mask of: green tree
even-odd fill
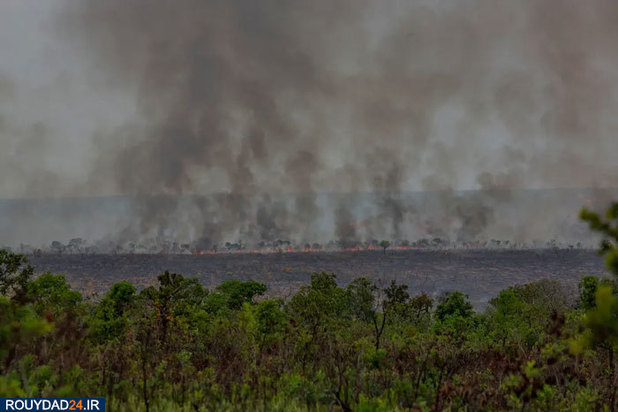
[[[37,338],[50,332],[53,328],[53,324],[41,317],[29,306],[17,306],[5,296],[0,295],[0,372],[5,373],[14,363],[22,351],[35,342]]]
[[[170,325],[180,317],[186,317],[196,306],[200,305],[206,294],[206,293],[196,278],[184,278],[182,275],[166,271],[158,276],[159,288],[150,287],[141,291],[139,297],[147,304],[145,310],[156,316],[160,335],[159,337],[162,347],[166,347],[168,343]],[[150,340],[150,335],[145,334],[149,338]]]
[[[488,320],[491,327],[491,336],[494,343],[500,344],[504,347],[514,342],[527,348],[530,348],[538,342],[549,320],[548,311],[542,306],[542,302],[538,304],[526,300],[516,287],[512,287],[500,292],[496,298],[490,300],[488,310],[487,308]]]
[[[595,304],[591,309],[587,311],[583,320],[584,332],[572,341],[572,350],[576,353],[581,353],[588,348],[598,348],[604,350],[607,354],[607,368],[608,372],[606,388],[612,412],[615,408],[616,394],[616,384],[615,380],[616,374],[615,353],[618,348],[618,299],[614,294],[611,287],[607,286],[600,286],[596,292]]]
[[[596,305],[595,301],[596,293],[598,289],[599,285],[599,278],[595,276],[584,276],[578,284],[579,294],[578,303],[580,308],[587,311],[595,307]]]
[[[604,218],[598,214],[585,208],[580,211],[580,218],[584,221],[588,223],[591,230],[597,232],[602,235],[602,239],[600,243],[600,252],[605,258],[606,267],[616,276],[618,276],[618,202],[613,202],[606,211]]]
[[[575,341],[573,347],[576,352],[580,352],[587,347],[597,347],[604,348],[608,354],[608,366],[607,391],[609,395],[610,410],[615,410],[616,391],[615,376],[615,353],[618,348],[618,299],[614,294],[611,286],[599,286],[596,292],[595,306],[590,309],[586,314],[583,322],[585,329],[584,333]],[[614,276],[618,278],[618,202],[613,202],[605,212],[604,217],[585,208],[580,211],[580,218],[589,224],[591,230],[599,233],[602,236],[599,253],[605,257],[605,263],[607,267]]]
[[[429,320],[431,311],[433,307],[433,299],[426,294],[425,292],[420,295],[416,296],[409,299],[408,307],[406,313],[416,325],[417,324]]]
[[[350,301],[350,311],[353,317],[363,322],[372,322],[376,315],[376,293],[378,289],[375,285],[366,278],[362,277],[354,280],[348,284],[347,289]]]
[[[335,274],[322,272],[312,274],[310,286],[302,286],[300,290],[286,305],[286,309],[291,316],[293,324],[297,324],[308,334],[309,338],[305,343],[303,357],[308,360],[312,355],[310,350],[317,341],[323,338],[329,333],[333,333],[343,325],[342,321],[350,318],[349,295],[346,290],[338,287]]]
[[[379,244],[383,249],[383,253],[386,254],[386,249],[391,246],[391,242],[386,240],[382,240]]]
[[[266,285],[262,283],[254,281],[247,281],[229,280],[231,281],[226,281],[220,284],[216,289],[227,296],[230,309],[235,310],[240,309],[245,302],[252,302],[255,297],[264,294],[267,289]]]
[[[407,302],[409,298],[407,291],[407,285],[401,285],[392,280],[388,288],[382,289],[375,285],[365,278],[357,278],[350,283],[347,288],[350,304],[350,309],[353,316],[363,321],[372,323],[374,332],[375,345],[375,349],[379,351],[381,339],[387,324],[396,313],[401,313],[405,311]]]
[[[468,296],[458,291],[453,292],[445,292],[439,299],[439,301],[435,311],[435,315],[438,320],[443,321],[449,317],[458,317],[467,318],[472,316],[474,312],[472,304],[468,300]]]
[[[268,345],[277,340],[284,331],[288,325],[287,316],[281,309],[281,302],[276,300],[269,299],[258,303],[256,309],[257,328],[259,335],[260,346],[263,347]]]
[[[124,281],[113,284],[109,292],[108,292],[95,308],[91,323],[91,327],[97,340],[105,342],[113,339],[117,339],[122,337],[129,323],[127,313],[134,303],[136,296],[136,288],[128,282]]]
[[[34,269],[29,265],[27,265],[27,259],[24,255],[16,254],[6,250],[0,250],[0,295],[7,295],[13,300],[20,304],[26,303],[27,297],[27,286],[34,274]]]
[[[80,293],[72,289],[63,275],[54,275],[50,273],[46,273],[41,275],[33,281],[29,283],[26,288],[27,300],[33,304],[36,311],[40,314],[44,313],[45,311],[50,312],[56,315],[62,313],[67,310],[74,310],[77,304],[82,301],[82,297]]]
[[[378,350],[380,345],[380,340],[385,328],[387,317],[387,313],[386,309],[387,305],[386,300],[380,296],[382,291],[375,285],[365,278],[357,278],[350,283],[347,288],[350,300],[350,309],[353,316],[364,322],[371,322],[373,326],[375,343],[375,349]],[[379,311],[379,306],[381,306],[381,314]]]

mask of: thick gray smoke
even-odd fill
[[[109,0],[56,2],[49,12],[53,41],[63,45],[60,51],[84,68],[77,79],[91,94],[103,96],[123,114],[104,116],[118,121],[100,126],[100,113],[87,113],[95,127],[84,137],[82,162],[67,170],[48,165],[20,164],[25,169],[17,178],[26,196],[48,196],[61,190],[74,195],[134,195],[127,217],[108,235],[124,241],[156,237],[184,239],[210,245],[228,240],[269,241],[288,238],[298,242],[332,239],[412,238],[429,235],[464,239],[494,236],[522,239],[558,235],[566,210],[554,221],[532,205],[526,210],[510,207],[513,189],[614,187],[618,169],[617,154],[618,3],[613,0],[436,1],[366,0],[313,1],[235,0]],[[430,202],[409,202],[403,194],[412,191],[437,191]],[[0,76],[0,105],[11,99],[9,81]],[[13,133],[1,117],[0,137]],[[482,190],[475,196],[462,196],[460,189]],[[72,98],[57,91],[58,102]]]

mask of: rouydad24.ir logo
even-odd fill
[[[29,411],[74,411],[83,412],[87,411],[98,412],[105,412],[105,398],[0,398],[0,412]]]

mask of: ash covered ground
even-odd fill
[[[297,291],[300,286],[308,283],[313,272],[324,271],[336,273],[339,284],[344,285],[354,278],[364,276],[376,282],[389,282],[393,279],[408,286],[412,294],[427,292],[434,297],[447,290],[459,290],[467,293],[476,307],[482,309],[491,297],[509,286],[546,278],[562,281],[568,289],[575,290],[578,281],[585,275],[606,276],[606,270],[601,259],[593,250],[544,250],[390,250],[385,254],[381,251],[291,253],[225,253],[205,255],[129,255],[59,255],[45,254],[28,258],[38,273],[49,272],[65,274],[72,286],[86,293],[105,293],[113,283],[126,279],[141,287],[154,285],[158,274],[166,270],[192,277],[198,277],[202,284],[213,287],[226,280],[255,280],[267,283],[270,296],[286,297]]]

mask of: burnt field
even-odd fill
[[[465,250],[431,251],[408,250],[404,251],[387,251],[386,255],[379,251],[253,254],[247,253],[200,255],[53,255],[30,256],[30,262],[38,273],[49,272],[63,274],[76,289],[86,293],[105,292],[112,284],[121,280],[128,280],[140,287],[154,285],[158,274],[166,270],[197,278],[206,286],[212,287],[226,280],[254,280],[266,283],[269,289],[268,295],[285,297],[293,293],[302,285],[308,283],[313,272],[324,271],[336,273],[339,284],[345,285],[354,278],[364,276],[378,282],[390,282],[393,278],[399,283],[407,284],[412,294],[426,292],[434,296],[446,290],[459,290],[468,294],[476,307],[483,307],[489,299],[506,287],[545,278],[563,281],[569,288],[574,288],[581,277],[588,274],[602,276],[606,274],[602,259],[594,251],[586,250]]]

